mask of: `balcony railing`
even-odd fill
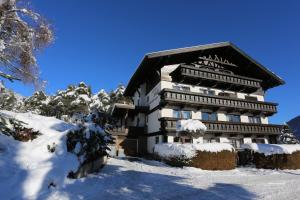
[[[197,84],[200,84],[204,86],[214,86],[221,89],[230,88],[231,90],[238,91],[253,92],[258,90],[261,86],[262,80],[247,77],[219,72],[211,71],[206,69],[182,64],[175,71],[171,73],[173,80],[179,82],[185,82]]]
[[[146,133],[147,127],[148,126],[140,127],[128,126],[130,127],[115,127],[109,132],[113,135],[124,136],[136,137],[137,136],[144,135]]]
[[[113,135],[127,136],[129,131],[128,132],[128,128],[122,127],[115,127],[109,132]]]
[[[281,134],[282,125],[262,124],[240,123],[225,122],[215,121],[217,122],[209,121],[202,121],[206,126],[207,128],[207,132],[205,133],[217,133],[238,134],[254,134],[261,135],[259,134],[266,135],[277,135]],[[170,132],[176,132],[176,124],[179,119],[173,118],[161,118],[161,127],[163,131]]]
[[[185,91],[181,91],[172,89],[164,89],[161,94],[162,103],[168,103],[177,105],[181,104],[182,105],[186,104],[195,106],[200,107],[208,108],[212,107],[218,110],[227,110],[237,111],[243,113],[263,114],[267,116],[272,115],[277,112],[276,103],[262,102],[257,101],[253,100],[247,100],[230,97],[227,97],[215,95],[208,95],[197,93]]]

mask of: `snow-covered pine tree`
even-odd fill
[[[0,109],[12,111],[19,111],[23,104],[23,99],[22,97],[11,90],[7,89],[4,85],[3,81],[0,81]]]
[[[49,105],[54,113],[52,113],[52,115],[58,117],[56,118],[60,118],[63,116],[68,116],[69,119],[71,119],[73,115],[79,116],[79,114],[87,115],[90,111],[90,106],[89,106],[92,101],[91,96],[91,88],[87,86],[84,82],[80,82],[78,86],[71,85],[65,90],[58,91],[51,99],[49,103]]]
[[[110,97],[106,92],[106,91],[102,89],[99,92],[92,96],[92,102],[90,104],[90,110],[93,111],[100,111],[107,112],[109,110],[110,106]]]
[[[110,132],[113,122],[108,115],[102,112],[95,112],[90,114],[85,117],[83,122],[77,125],[75,129],[70,131],[67,136],[67,148],[69,152],[76,154],[81,164],[84,164],[95,160],[104,156],[107,156],[110,149],[108,147],[109,144],[113,143],[113,139],[109,132]]]
[[[278,139],[278,143],[283,144],[300,144],[299,140],[296,137],[292,132],[290,128],[287,125],[282,128],[281,134]]]
[[[30,97],[26,98],[24,101],[23,111],[27,112],[30,111],[33,113],[42,115],[49,116],[51,112],[51,110],[48,105],[50,100],[50,97],[46,95],[43,91],[36,91],[38,92],[34,92],[34,94]]]

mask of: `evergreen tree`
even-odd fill
[[[51,109],[54,113],[51,114],[61,119],[61,116],[66,115],[70,118],[75,114],[82,114],[87,115],[90,111],[90,110],[89,106],[92,101],[91,96],[91,88],[86,85],[86,84],[82,82],[77,86],[70,85],[66,90],[58,91],[57,94],[52,97],[49,103],[49,105]]]
[[[49,100],[50,102],[50,97],[49,97],[42,91],[37,91],[30,97],[25,99],[24,102],[23,110],[26,112],[31,111],[32,113],[49,116],[51,111],[50,112],[50,108],[48,106]]]
[[[102,88],[97,94],[93,95],[91,104],[90,105],[90,110],[93,111],[100,111],[107,112],[109,110],[110,106],[110,97]]]
[[[6,88],[5,89],[4,83],[0,81],[0,109],[12,111],[17,111],[22,107],[23,103],[23,98],[21,97],[17,94],[10,90]]]
[[[112,127],[112,121],[108,115],[102,112],[95,112],[86,116],[82,122],[83,123],[79,123],[75,129],[70,131],[67,136],[67,147],[68,151],[73,153],[77,155],[79,161],[82,164],[92,161],[104,156],[107,156],[110,149],[108,147],[109,144],[113,143],[113,139],[109,132]]]

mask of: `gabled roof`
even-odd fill
[[[242,71],[246,77],[250,75],[254,78],[257,78],[263,80],[262,86],[266,90],[273,87],[281,85],[285,83],[282,79],[252,58],[236,46],[230,42],[222,42],[218,43],[215,43],[190,47],[161,51],[146,54],[143,59],[139,66],[130,80],[125,91],[125,95],[128,96],[132,95],[136,87],[142,83],[147,74],[159,69],[165,65],[175,64],[188,62],[189,60],[198,58],[200,54],[210,52],[217,55],[223,54],[226,58],[230,57],[237,65],[243,68]]]

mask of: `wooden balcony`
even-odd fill
[[[137,137],[145,134],[147,129],[147,126],[143,127],[137,127],[132,126],[128,127],[117,127],[113,128],[111,132],[110,133],[114,136],[120,136]]]
[[[248,134],[255,135],[277,135],[281,134],[282,125],[262,124],[240,123],[225,122],[215,121],[217,122],[209,121],[202,121],[206,126],[207,128],[207,132],[205,133],[210,133],[223,134],[221,133],[230,134],[241,134],[250,135]],[[162,131],[167,132],[176,132],[176,124],[179,119],[173,118],[161,118],[161,127]]]
[[[210,108],[215,111],[221,110],[229,112],[238,112],[242,114],[247,113],[258,115],[263,114],[261,115],[270,116],[277,112],[276,103],[263,102],[252,100],[247,100],[230,97],[227,97],[215,95],[209,95],[192,92],[176,90],[172,89],[164,89],[161,93],[161,103],[164,105],[168,104],[173,105],[185,106],[185,105],[198,107],[198,109],[205,108]]]
[[[171,73],[172,78],[174,82],[181,82],[196,85],[218,88],[227,90],[238,91],[242,91],[246,93],[251,93],[256,91],[261,88],[261,84],[262,80],[247,77],[219,72],[209,70],[193,66],[181,64],[175,71]]]
[[[115,127],[109,132],[114,136],[127,136],[129,131],[128,128],[122,127]]]

